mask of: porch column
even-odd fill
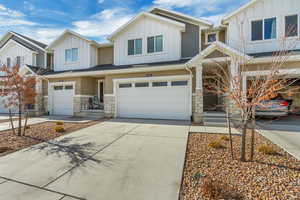
[[[237,59],[233,57],[231,57],[230,67],[230,71],[231,79],[236,78],[238,75],[239,77],[239,70],[240,65]],[[229,108],[230,113],[237,117],[239,114],[240,113],[238,108],[233,100],[229,97],[227,97],[227,105]],[[237,87],[237,85],[232,85],[232,82],[230,88]],[[243,85],[243,83],[244,79],[243,79],[241,84]]]
[[[203,121],[203,113],[204,115],[203,108],[203,80],[202,75],[203,67],[202,63],[198,63],[200,64],[196,65],[196,86],[194,98],[194,103],[193,118],[194,122],[198,123],[202,123]]]

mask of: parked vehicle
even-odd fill
[[[257,106],[256,110],[256,114],[257,116],[266,117],[280,117],[289,115],[293,101],[284,99],[281,95],[278,95],[277,97],[271,100],[268,100],[261,102],[261,105]]]

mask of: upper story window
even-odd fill
[[[16,58],[16,63],[19,67],[21,64],[21,58],[22,57],[18,56]]]
[[[252,35],[251,40],[253,41],[266,40],[271,39],[275,39],[277,36],[277,27],[276,18],[268,18],[268,19],[252,21],[251,24]]]
[[[285,36],[288,37],[294,37],[298,36],[298,19],[299,21],[298,15],[294,15],[290,16],[286,16],[285,19]]]
[[[128,40],[128,55],[137,55],[142,54],[142,39],[134,39],[132,40]]]
[[[206,44],[210,44],[216,41],[218,41],[218,32],[208,32],[207,34],[206,32],[205,38]]]
[[[161,35],[157,36],[149,37],[147,39],[147,51],[148,53],[161,52],[163,51],[163,36]]]
[[[7,60],[7,64],[6,62],[7,67],[11,67],[11,58],[8,57]]]
[[[65,61],[68,62],[74,62],[78,61],[78,48],[74,48],[70,49],[66,49],[65,52]]]

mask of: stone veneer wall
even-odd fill
[[[104,95],[104,109],[105,117],[114,117],[115,111],[115,96],[111,95]]]
[[[203,113],[204,115],[203,106],[203,91],[200,89],[196,89],[195,94],[193,97],[193,118],[194,122],[198,123],[202,123],[203,121]]]

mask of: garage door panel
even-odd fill
[[[190,89],[189,85],[186,86],[177,86],[159,87],[127,88],[118,88],[117,106],[118,112],[118,117],[139,118],[164,119],[190,120]]]
[[[65,90],[66,86],[62,87],[60,87],[61,89],[52,91],[52,114],[55,115],[73,115],[73,105],[74,89],[66,89]]]

